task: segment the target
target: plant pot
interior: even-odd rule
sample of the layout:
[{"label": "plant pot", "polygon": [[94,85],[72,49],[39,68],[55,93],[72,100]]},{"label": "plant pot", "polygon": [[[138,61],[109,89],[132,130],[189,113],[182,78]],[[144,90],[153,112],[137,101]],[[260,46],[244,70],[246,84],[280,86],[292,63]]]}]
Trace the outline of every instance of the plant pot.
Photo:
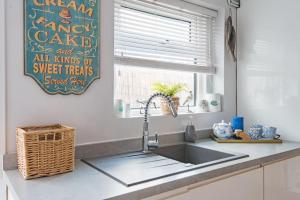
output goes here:
[{"label": "plant pot", "polygon": [[[170,109],[167,101],[163,100],[161,102],[161,108],[164,115],[170,115],[172,114],[171,109]],[[178,112],[178,106],[179,108],[180,101],[179,97],[172,97],[172,100],[175,106],[176,111]]]}]

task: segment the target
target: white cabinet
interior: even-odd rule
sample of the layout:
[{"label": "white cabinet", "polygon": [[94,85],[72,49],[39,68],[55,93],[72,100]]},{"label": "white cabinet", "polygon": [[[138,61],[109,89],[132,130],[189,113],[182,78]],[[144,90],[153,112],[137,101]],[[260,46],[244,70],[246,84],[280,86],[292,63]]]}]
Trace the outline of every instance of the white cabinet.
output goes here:
[{"label": "white cabinet", "polygon": [[10,192],[8,192],[7,196],[7,200],[14,200],[14,199]]},{"label": "white cabinet", "polygon": [[264,200],[300,200],[300,156],[293,158],[272,164],[264,167]]},{"label": "white cabinet", "polygon": [[0,200],[5,200],[6,196],[6,188],[4,183],[3,180],[2,181],[0,176]]},{"label": "white cabinet", "polygon": [[15,200],[15,199],[12,194],[10,190],[8,190],[7,195],[7,200]]},{"label": "white cabinet", "polygon": [[198,199],[205,200],[242,200],[263,200],[263,168],[252,170],[247,172],[236,175],[213,182],[206,184],[195,186],[190,186],[182,188],[160,195],[147,199],[148,200],[194,200]]}]

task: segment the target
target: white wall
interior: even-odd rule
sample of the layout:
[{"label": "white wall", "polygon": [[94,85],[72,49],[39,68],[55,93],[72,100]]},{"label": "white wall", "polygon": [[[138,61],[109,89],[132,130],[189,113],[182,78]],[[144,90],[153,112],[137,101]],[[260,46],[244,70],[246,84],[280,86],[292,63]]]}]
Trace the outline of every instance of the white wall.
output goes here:
[{"label": "white wall", "polygon": [[[90,143],[136,137],[141,136],[142,123],[142,119],[118,119],[113,113],[113,23],[113,0],[101,0],[101,34],[102,39],[101,44],[101,73],[102,79],[94,82],[87,92],[80,96],[59,96],[61,95],[51,96],[43,92],[35,82],[30,78],[23,75],[23,19],[22,0],[6,0],[6,20],[7,24],[6,28],[7,40],[6,48],[7,64],[7,128],[7,149],[9,153],[15,152],[15,128],[22,125],[37,124],[61,123],[76,127],[78,144]],[[226,54],[223,59],[226,71],[222,70],[223,66],[218,66],[221,73],[224,73],[225,85],[223,90],[225,94],[223,113],[201,114],[196,117],[198,129],[206,128],[210,128],[215,121],[219,121],[223,119],[228,120],[235,114],[235,82],[234,78],[235,70],[234,63],[230,62],[230,57]],[[157,117],[151,118],[150,129],[164,134],[174,132],[183,131],[186,123],[186,117],[181,116],[174,120],[169,117]],[[192,0],[192,1],[208,3],[216,8],[225,8],[227,0]]]},{"label": "white wall", "polygon": [[0,156],[5,153],[5,28],[5,1],[1,1],[0,4]]},{"label": "white wall", "polygon": [[300,26],[299,20],[300,16],[299,10],[300,6],[300,0],[242,0],[241,7],[238,11],[238,48],[239,52],[238,73],[238,113],[246,117],[248,128],[253,122],[257,122],[272,126],[278,127],[284,139],[296,140],[300,140],[299,128],[300,98]]}]

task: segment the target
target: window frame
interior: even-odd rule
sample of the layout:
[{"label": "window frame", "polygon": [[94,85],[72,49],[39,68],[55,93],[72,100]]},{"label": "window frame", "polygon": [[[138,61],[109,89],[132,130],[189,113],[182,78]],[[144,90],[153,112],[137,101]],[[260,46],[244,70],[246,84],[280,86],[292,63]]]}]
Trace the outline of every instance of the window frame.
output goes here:
[{"label": "window frame", "polygon": [[[202,94],[199,94],[199,84],[205,81],[204,75],[214,75],[218,72],[215,66],[206,67],[204,66],[198,65],[180,64],[160,61],[152,60],[137,58],[133,58],[124,56],[120,56],[115,54],[115,46],[114,48],[114,65],[118,64],[122,65],[140,67],[144,67],[156,69],[160,69],[181,71],[185,71],[193,73],[193,78],[194,86],[193,95],[194,101],[193,105],[189,106],[196,114],[199,109],[197,105],[199,100],[203,97]],[[177,2],[173,5],[170,5],[171,1],[165,0],[159,0],[155,2],[150,1],[146,0],[128,0],[131,1],[140,1],[144,2],[151,3],[161,6],[165,6],[168,8],[175,9],[179,8],[177,3],[182,4],[189,5],[188,13],[198,13],[199,9],[205,13],[208,13],[215,16],[215,21],[218,15],[218,11],[213,9],[207,8],[196,4],[190,3],[183,1],[175,0],[172,2]],[[212,64],[214,63],[214,54],[217,52],[212,52],[213,58],[211,58]],[[151,108],[153,114],[153,112],[159,115],[162,114],[155,111],[154,112],[155,108]],[[130,108],[135,112],[142,108]],[[188,106],[184,106],[180,105],[179,108],[187,108]],[[139,12],[144,12],[146,11],[140,10],[136,10]],[[156,13],[148,13],[154,15]],[[209,41],[210,45],[211,45],[212,41]],[[203,85],[203,90],[205,86],[207,85]],[[135,9],[129,7],[129,9]],[[166,15],[161,17],[167,17]],[[187,9],[182,9],[186,11]],[[217,14],[214,13],[217,12]]]}]

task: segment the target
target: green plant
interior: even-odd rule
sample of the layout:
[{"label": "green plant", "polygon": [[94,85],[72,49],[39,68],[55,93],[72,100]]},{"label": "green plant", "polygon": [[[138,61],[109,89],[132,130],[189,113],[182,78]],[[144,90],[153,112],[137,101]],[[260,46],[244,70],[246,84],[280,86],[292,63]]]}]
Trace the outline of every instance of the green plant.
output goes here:
[{"label": "green plant", "polygon": [[178,93],[182,91],[187,90],[187,86],[186,85],[181,83],[173,84],[170,85],[164,84],[160,82],[157,82],[152,85],[152,90],[156,92],[160,92],[168,96],[173,97]]}]

